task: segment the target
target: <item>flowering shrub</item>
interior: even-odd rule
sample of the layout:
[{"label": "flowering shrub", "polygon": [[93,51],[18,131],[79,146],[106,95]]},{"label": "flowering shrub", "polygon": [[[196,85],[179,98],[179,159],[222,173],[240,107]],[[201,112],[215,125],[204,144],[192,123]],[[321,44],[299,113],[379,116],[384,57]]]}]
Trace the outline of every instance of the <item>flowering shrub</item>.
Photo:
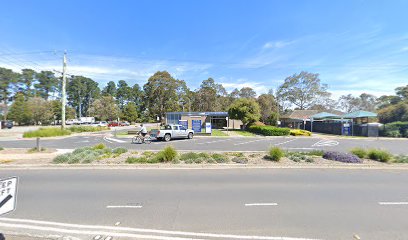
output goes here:
[{"label": "flowering shrub", "polygon": [[311,136],[311,132],[306,130],[298,129],[291,129],[290,131],[290,135],[295,136]]},{"label": "flowering shrub", "polygon": [[323,158],[325,159],[337,161],[347,163],[361,163],[362,161],[360,158],[353,154],[348,153],[336,152],[332,151],[328,151],[324,153]]}]

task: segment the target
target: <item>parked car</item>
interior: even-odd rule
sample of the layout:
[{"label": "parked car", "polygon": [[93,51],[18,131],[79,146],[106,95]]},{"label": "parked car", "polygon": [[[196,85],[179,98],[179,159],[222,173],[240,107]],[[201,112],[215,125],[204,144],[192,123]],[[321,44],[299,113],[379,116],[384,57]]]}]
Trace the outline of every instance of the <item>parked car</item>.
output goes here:
[{"label": "parked car", "polygon": [[82,124],[93,124],[95,122],[95,118],[93,117],[82,117],[79,119],[81,125]]},{"label": "parked car", "polygon": [[10,129],[14,126],[12,121],[8,120],[5,120],[1,121],[1,129],[7,128]]},{"label": "parked car", "polygon": [[92,126],[107,127],[108,127],[108,122],[104,121],[96,121],[98,122],[94,122],[92,125]]},{"label": "parked car", "polygon": [[158,140],[170,141],[172,139],[181,138],[185,138],[192,139],[194,135],[194,131],[190,129],[186,129],[184,126],[180,125],[175,125],[169,124],[171,125],[166,125],[160,128],[160,130],[154,129],[150,131],[150,136],[151,138],[155,138]]},{"label": "parked car", "polygon": [[108,125],[108,127],[115,127],[124,126],[120,123],[122,122],[118,122],[114,121],[113,122],[109,122]]},{"label": "parked car", "polygon": [[123,121],[119,124],[121,124],[121,126],[130,126],[130,123],[127,121]]},{"label": "parked car", "polygon": [[67,119],[66,121],[66,125],[77,125],[81,123],[78,119]]}]

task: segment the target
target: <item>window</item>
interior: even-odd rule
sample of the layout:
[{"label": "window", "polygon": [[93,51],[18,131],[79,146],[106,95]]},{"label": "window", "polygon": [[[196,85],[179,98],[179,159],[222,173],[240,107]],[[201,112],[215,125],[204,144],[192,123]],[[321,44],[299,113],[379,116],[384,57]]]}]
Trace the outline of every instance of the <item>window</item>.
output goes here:
[{"label": "window", "polygon": [[173,126],[173,130],[178,130],[178,126]]},{"label": "window", "polygon": [[184,130],[182,131],[186,130],[186,128],[182,126],[181,125],[180,130]]}]

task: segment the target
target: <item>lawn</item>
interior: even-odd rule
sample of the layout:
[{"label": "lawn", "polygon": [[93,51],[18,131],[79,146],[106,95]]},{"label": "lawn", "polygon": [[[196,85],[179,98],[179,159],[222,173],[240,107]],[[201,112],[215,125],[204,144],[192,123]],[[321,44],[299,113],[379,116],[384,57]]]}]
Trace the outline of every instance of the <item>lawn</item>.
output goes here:
[{"label": "lawn", "polygon": [[233,130],[234,132],[238,134],[243,136],[250,137],[256,136],[255,134],[247,131],[241,130]]},{"label": "lawn", "polygon": [[215,129],[213,129],[211,135],[212,136],[228,136],[225,132]]}]

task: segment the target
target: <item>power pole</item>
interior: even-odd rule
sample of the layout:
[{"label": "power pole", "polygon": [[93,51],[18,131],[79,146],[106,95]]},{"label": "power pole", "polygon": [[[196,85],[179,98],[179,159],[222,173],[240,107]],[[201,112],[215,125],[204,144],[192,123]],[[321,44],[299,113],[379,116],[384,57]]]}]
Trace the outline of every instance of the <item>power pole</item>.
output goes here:
[{"label": "power pole", "polygon": [[61,119],[62,123],[61,128],[64,129],[65,127],[65,121],[66,115],[65,117],[66,109],[66,72],[66,52],[64,52],[63,60],[63,64],[62,81],[62,110]]}]

